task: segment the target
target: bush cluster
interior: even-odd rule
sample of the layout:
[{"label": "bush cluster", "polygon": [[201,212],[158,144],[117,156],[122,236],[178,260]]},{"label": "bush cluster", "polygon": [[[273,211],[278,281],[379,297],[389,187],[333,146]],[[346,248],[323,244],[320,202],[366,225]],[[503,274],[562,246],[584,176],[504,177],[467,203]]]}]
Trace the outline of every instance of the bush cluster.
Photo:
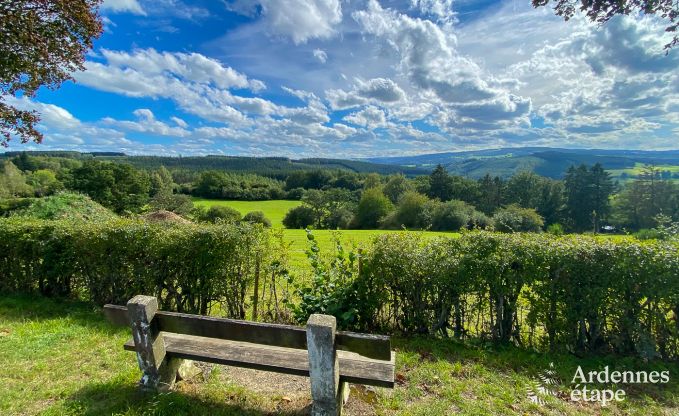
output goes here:
[{"label": "bush cluster", "polygon": [[459,238],[422,239],[408,233],[384,235],[375,239],[371,249],[362,253],[360,265],[349,289],[345,283],[338,289],[347,294],[333,309],[354,311],[349,328],[357,330],[371,330],[392,332],[452,335],[462,338],[473,337],[543,349],[564,349],[574,353],[605,352],[676,358],[679,354],[679,327],[675,318],[679,315],[679,245],[669,242],[625,240],[614,241],[583,236],[560,237],[547,234],[506,234],[478,231],[465,233]]},{"label": "bush cluster", "polygon": [[261,225],[248,223],[208,225],[178,224],[167,226],[128,220],[82,223],[67,221],[48,221],[17,219],[0,219],[0,292],[37,291],[45,295],[78,296],[99,305],[110,303],[123,304],[136,294],[156,295],[163,309],[205,314],[217,304],[223,313],[233,318],[245,318],[246,300],[270,250],[270,236]]}]

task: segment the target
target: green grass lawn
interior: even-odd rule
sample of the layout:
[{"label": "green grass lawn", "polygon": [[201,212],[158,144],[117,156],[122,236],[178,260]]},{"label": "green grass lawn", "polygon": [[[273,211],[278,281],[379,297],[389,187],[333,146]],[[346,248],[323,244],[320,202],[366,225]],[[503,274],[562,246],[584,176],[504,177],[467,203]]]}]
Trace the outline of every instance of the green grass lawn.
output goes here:
[{"label": "green grass lawn", "polygon": [[[193,198],[194,205],[207,207],[217,205],[229,206],[237,210],[242,214],[253,211],[261,211],[272,221],[273,229],[283,229],[282,219],[289,210],[300,205],[300,201],[277,200],[263,201],[234,201]],[[331,254],[334,248],[333,241],[333,235],[337,235],[345,248],[359,247],[370,243],[374,237],[378,235],[399,232],[391,230],[343,230],[339,231],[325,230],[314,230],[313,232],[323,253]],[[304,272],[309,271],[305,253],[308,247],[306,232],[300,229],[284,229],[284,240],[289,246],[290,263],[293,268]],[[449,232],[418,232],[416,232],[428,237],[439,235],[455,236],[460,234]]]},{"label": "green grass lawn", "polygon": [[[574,356],[539,354],[511,347],[465,344],[451,340],[417,338],[409,340],[394,339],[393,345],[397,353],[397,385],[394,390],[352,387],[347,415],[447,415],[454,414],[477,415],[679,415],[679,366],[675,364],[649,363],[620,358],[578,359]],[[233,382],[218,368],[205,379],[179,383],[172,392],[163,394],[140,393],[135,386],[140,374],[133,354],[122,350],[122,345],[129,337],[129,330],[108,325],[99,309],[80,302],[13,295],[0,298],[0,415],[236,415],[305,414],[309,399],[290,400],[288,391],[264,394]],[[671,382],[663,386],[645,385],[624,386],[628,400],[603,408],[594,404],[576,404],[563,397],[546,397],[543,405],[532,404],[526,390],[550,364],[554,363],[561,379],[570,380],[578,364],[586,370],[601,369],[607,364],[616,369],[670,370]]]},{"label": "green grass lawn", "polygon": [[282,221],[288,211],[300,205],[301,201],[278,200],[256,201],[234,201],[207,199],[193,197],[193,201],[196,206],[202,206],[206,207],[215,206],[228,206],[234,208],[243,215],[252,211],[262,211],[268,219],[270,219],[274,227],[282,227]]}]

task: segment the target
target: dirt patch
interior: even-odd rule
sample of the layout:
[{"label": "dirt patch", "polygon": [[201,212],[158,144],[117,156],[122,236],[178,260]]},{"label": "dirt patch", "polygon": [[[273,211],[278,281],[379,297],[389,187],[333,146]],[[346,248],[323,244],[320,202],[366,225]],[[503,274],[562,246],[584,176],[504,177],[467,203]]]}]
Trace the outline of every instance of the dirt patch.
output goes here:
[{"label": "dirt patch", "polygon": [[[306,377],[282,374],[242,368],[225,366],[218,366],[221,379],[226,382],[230,382],[256,393],[267,396],[271,399],[279,402],[278,409],[286,411],[298,411],[305,415],[310,411],[311,399],[309,379]],[[345,405],[343,415],[348,416],[369,416],[375,414],[373,407],[369,402],[374,395],[370,393],[373,389],[366,391],[365,387],[352,385],[349,400]],[[368,398],[366,403],[363,398]]]},{"label": "dirt patch", "polygon": [[142,218],[146,221],[150,222],[163,223],[190,223],[190,221],[172,212],[163,210],[153,212],[143,215]]}]

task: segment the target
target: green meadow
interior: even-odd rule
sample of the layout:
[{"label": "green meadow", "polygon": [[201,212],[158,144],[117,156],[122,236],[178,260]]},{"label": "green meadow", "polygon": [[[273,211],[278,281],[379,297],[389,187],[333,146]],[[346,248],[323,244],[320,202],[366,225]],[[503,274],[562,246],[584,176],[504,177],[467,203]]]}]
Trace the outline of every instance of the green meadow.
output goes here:
[{"label": "green meadow", "polygon": [[[289,210],[300,205],[300,201],[279,200],[257,201],[239,201],[213,200],[201,198],[193,198],[194,205],[208,207],[218,205],[228,206],[237,210],[243,215],[252,211],[262,211],[271,221],[274,229],[282,230],[283,240],[287,247],[291,266],[296,269],[306,270],[307,264],[305,253],[308,247],[306,231],[301,229],[285,229],[282,224],[283,219]],[[396,230],[314,230],[313,233],[323,253],[332,253],[335,245],[335,241],[339,240],[345,249],[357,248],[370,243],[375,236],[385,234],[400,232]],[[460,233],[447,232],[413,231],[426,237],[443,236],[456,236]]]}]

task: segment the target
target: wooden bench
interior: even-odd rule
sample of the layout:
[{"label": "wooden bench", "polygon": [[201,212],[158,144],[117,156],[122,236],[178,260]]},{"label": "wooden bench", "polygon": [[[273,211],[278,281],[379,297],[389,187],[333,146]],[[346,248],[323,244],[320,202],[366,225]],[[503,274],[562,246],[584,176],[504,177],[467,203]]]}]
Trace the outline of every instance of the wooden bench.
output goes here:
[{"label": "wooden bench", "polygon": [[124,349],[136,352],[142,375],[140,384],[144,389],[166,390],[175,382],[178,369],[184,359],[215,363],[310,377],[313,415],[339,415],[349,393],[348,383],[369,385],[393,388],[395,353],[391,351],[390,338],[385,336],[336,331],[336,322],[333,316],[315,314],[309,318],[306,328],[287,325],[271,324],[160,311],[156,297],[136,296],[124,306],[105,304],[104,311],[110,322],[123,326],[131,326],[133,338],[124,345]]}]

